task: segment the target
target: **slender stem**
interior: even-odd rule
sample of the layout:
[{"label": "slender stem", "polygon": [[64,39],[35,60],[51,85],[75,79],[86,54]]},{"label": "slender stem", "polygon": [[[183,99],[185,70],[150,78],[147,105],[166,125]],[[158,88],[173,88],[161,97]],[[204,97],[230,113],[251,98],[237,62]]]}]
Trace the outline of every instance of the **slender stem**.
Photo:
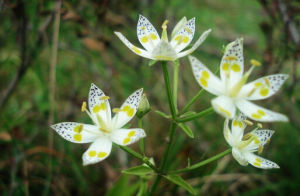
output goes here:
[{"label": "slender stem", "polygon": [[[141,138],[139,143],[139,147],[140,151],[144,156],[145,154],[145,143],[144,138]],[[141,128],[143,127],[142,122],[142,118],[138,118],[138,127]]]},{"label": "slender stem", "polygon": [[167,62],[166,61],[162,61],[163,76],[164,76],[165,83],[167,94],[170,110],[171,114],[173,119],[175,119],[176,115],[176,112],[173,98],[172,97],[172,92],[171,88],[169,75],[167,66]]},{"label": "slender stem", "polygon": [[201,89],[192,99],[188,102],[179,114],[182,114],[186,112],[190,107],[191,106],[196,102],[201,95],[204,90],[205,89]]},{"label": "slender stem", "polygon": [[227,150],[220,153],[212,157],[200,162],[183,169],[167,172],[170,174],[175,174],[187,172],[198,168],[207,164],[216,160],[217,160],[230,153],[232,149],[227,149]]},{"label": "slender stem", "polygon": [[214,109],[211,107],[207,109],[195,114],[192,114],[188,116],[177,119],[177,122],[186,122],[202,117],[210,114],[214,112]]},{"label": "slender stem", "polygon": [[149,160],[149,158],[142,155],[136,152],[130,148],[129,148],[125,146],[119,146],[120,148],[129,154],[139,159],[146,164],[152,169],[156,172],[158,172],[158,170]]},{"label": "slender stem", "polygon": [[173,100],[175,108],[176,114],[178,110],[177,107],[177,95],[178,83],[178,79],[179,65],[180,65],[178,60],[176,60],[175,62],[174,60],[174,65],[173,80]]}]

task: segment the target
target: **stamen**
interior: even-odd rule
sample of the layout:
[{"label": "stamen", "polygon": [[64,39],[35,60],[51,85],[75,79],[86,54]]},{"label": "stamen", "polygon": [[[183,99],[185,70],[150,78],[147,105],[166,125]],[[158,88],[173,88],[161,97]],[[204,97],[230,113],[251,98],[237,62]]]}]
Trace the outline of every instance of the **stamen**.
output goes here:
[{"label": "stamen", "polygon": [[86,105],[87,105],[85,101],[82,103],[81,111],[83,112],[86,111]]},{"label": "stamen", "polygon": [[113,108],[113,110],[111,110],[115,113],[118,113],[122,111],[120,108]]},{"label": "stamen", "polygon": [[259,128],[263,128],[263,125],[261,123],[257,123],[257,127]]},{"label": "stamen", "polygon": [[247,133],[247,134],[243,136],[242,140],[246,141],[247,140],[251,138],[253,136],[249,133]]},{"label": "stamen", "polygon": [[99,100],[107,100],[111,98],[108,96],[103,96],[99,98],[101,99]]},{"label": "stamen", "polygon": [[244,121],[248,126],[252,126],[253,124],[254,123],[248,120],[244,120]]},{"label": "stamen", "polygon": [[258,154],[261,154],[262,153],[264,148],[263,145],[260,145],[258,149]]},{"label": "stamen", "polygon": [[254,59],[251,59],[250,61],[251,65],[256,66],[261,66],[261,63],[258,61]]},{"label": "stamen", "polygon": [[223,59],[231,61],[233,60],[237,60],[238,59],[234,56],[228,56]]}]

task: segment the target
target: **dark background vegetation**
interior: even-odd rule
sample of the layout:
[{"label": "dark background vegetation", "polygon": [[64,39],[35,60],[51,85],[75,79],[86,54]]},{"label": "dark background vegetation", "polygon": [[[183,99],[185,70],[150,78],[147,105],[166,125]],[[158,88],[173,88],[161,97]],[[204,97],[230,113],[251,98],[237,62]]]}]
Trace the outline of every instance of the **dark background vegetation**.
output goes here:
[{"label": "dark background vegetation", "polygon": [[[290,119],[290,123],[280,123],[264,124],[264,127],[275,129],[277,133],[261,155],[276,162],[282,167],[278,170],[261,170],[250,166],[242,168],[230,155],[222,159],[183,176],[199,193],[210,195],[298,195],[300,187],[300,124],[299,120],[300,104],[300,88],[297,84],[300,76],[299,63],[300,2],[296,0],[232,0],[220,1],[214,0],[170,1],[154,0],[108,1],[87,1],[83,0],[63,1],[60,12],[61,20],[59,28],[58,60],[56,68],[56,89],[51,91],[49,69],[52,55],[54,17],[58,7],[56,1],[38,0],[22,1],[14,0],[6,1],[0,0],[0,174],[0,195],[135,195],[140,183],[140,178],[122,175],[121,170],[141,163],[137,160],[128,156],[115,147],[110,157],[99,164],[83,167],[81,157],[87,146],[69,143],[49,129],[49,122],[73,121],[90,122],[87,116],[80,112],[81,103],[87,99],[90,83],[95,83],[110,97],[112,106],[117,108],[132,91],[143,86],[153,110],[143,119],[147,136],[147,155],[154,158],[156,163],[160,162],[166,140],[169,123],[153,111],[158,109],[168,113],[167,98],[165,94],[161,68],[158,64],[152,67],[148,66],[148,60],[137,56],[127,49],[112,32],[120,31],[135,44],[139,45],[136,35],[136,25],[139,13],[145,15],[161,33],[160,25],[165,19],[169,19],[169,34],[176,22],[184,16],[188,18],[196,17],[196,38],[206,29],[211,28],[212,32],[207,39],[193,54],[214,71],[219,66],[223,46],[239,37],[244,37],[245,66],[248,70],[250,59],[254,58],[262,62],[263,66],[254,71],[251,79],[274,73],[287,73],[291,76],[279,93],[266,101],[257,102],[263,106],[287,114]],[[178,158],[168,163],[172,168],[185,167],[188,156],[194,163],[225,150],[227,146],[222,134],[223,118],[215,114],[190,122],[196,138],[191,140],[179,129],[176,133],[176,143],[170,153]],[[187,57],[180,59],[180,65],[178,105],[181,109],[200,89],[193,76]],[[156,191],[157,195],[188,195],[183,190],[163,180]],[[205,92],[200,100],[191,108],[195,111],[200,111],[210,106],[211,95]],[[55,93],[55,104],[50,104],[49,98]],[[137,126],[136,121],[132,121],[132,126]],[[137,144],[131,148],[138,149]]]}]

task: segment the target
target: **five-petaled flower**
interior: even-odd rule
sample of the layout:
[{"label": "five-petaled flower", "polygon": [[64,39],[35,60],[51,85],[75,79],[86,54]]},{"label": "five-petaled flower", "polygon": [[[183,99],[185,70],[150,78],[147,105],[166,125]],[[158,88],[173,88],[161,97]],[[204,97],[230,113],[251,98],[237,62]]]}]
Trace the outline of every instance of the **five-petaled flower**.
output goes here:
[{"label": "five-petaled flower", "polygon": [[255,167],[264,169],[279,168],[279,167],[276,163],[272,162],[254,154],[257,150],[259,154],[263,151],[263,146],[270,141],[271,136],[273,135],[274,131],[270,130],[260,130],[257,128],[250,132],[244,135],[244,130],[246,126],[245,120],[245,116],[240,115],[236,118],[232,120],[231,127],[230,131],[229,124],[229,119],[226,119],[224,125],[224,136],[227,142],[232,148],[232,153],[233,157],[237,160],[240,165],[245,166],[249,163]]},{"label": "five-petaled flower", "polygon": [[252,100],[260,100],[265,99],[275,94],[289,76],[286,74],[276,74],[263,77],[246,84],[248,78],[250,74],[255,66],[260,66],[259,62],[255,60],[251,60],[252,67],[244,74],[243,41],[242,39],[238,39],[226,46],[225,52],[220,65],[220,72],[221,80],[217,77],[202,63],[194,57],[189,56],[195,78],[202,88],[217,96],[211,102],[215,111],[226,118],[233,119],[236,115],[236,108],[237,108],[248,117],[254,120],[263,122],[280,121],[288,121],[288,119],[285,115],[271,111],[251,103]]},{"label": "five-petaled flower", "polygon": [[119,32],[114,32],[126,46],[135,53],[140,56],[154,60],[173,61],[177,59],[187,55],[191,53],[198,48],[200,44],[204,41],[210,32],[210,29],[204,32],[191,48],[187,50],[181,51],[188,46],[192,40],[194,36],[195,28],[195,18],[190,19],[188,22],[185,16],[180,20],[174,28],[171,35],[171,40],[169,43],[167,32],[167,20],[163,23],[162,28],[163,30],[161,38],[159,36],[156,30],[150,22],[144,16],[140,15],[137,26],[137,35],[140,42],[145,49],[145,50],[137,47],[132,44]]},{"label": "five-petaled flower", "polygon": [[89,112],[86,108],[86,102],[83,102],[82,111],[85,111],[93,121],[94,125],[85,124],[74,122],[63,122],[51,126],[55,131],[65,139],[71,142],[78,143],[92,143],[88,149],[83,155],[83,165],[93,164],[101,161],[108,157],[111,151],[112,146],[112,142],[123,146],[131,144],[146,136],[146,135],[143,129],[135,128],[126,129],[122,127],[133,118],[138,108],[143,89],[139,89],[129,96],[120,108],[115,108],[112,110],[115,114],[113,118],[111,116],[111,108],[108,99],[110,98],[104,94],[95,84],[91,84],[88,101],[89,107]]}]

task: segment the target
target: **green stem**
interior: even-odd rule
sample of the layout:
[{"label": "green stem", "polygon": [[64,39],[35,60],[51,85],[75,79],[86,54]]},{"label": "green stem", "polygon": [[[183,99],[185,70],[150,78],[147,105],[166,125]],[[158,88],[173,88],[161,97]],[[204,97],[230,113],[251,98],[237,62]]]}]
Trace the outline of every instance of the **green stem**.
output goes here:
[{"label": "green stem", "polygon": [[129,154],[137,158],[138,159],[139,159],[146,164],[152,169],[156,172],[158,172],[158,170],[149,160],[149,158],[142,155],[136,152],[130,148],[129,148],[125,146],[119,146],[120,148]]},{"label": "green stem", "polygon": [[[144,138],[141,138],[139,143],[139,147],[140,151],[144,156],[145,154],[145,143]],[[142,125],[142,119],[140,118],[138,118],[138,127],[140,128],[144,127]]]},{"label": "green stem", "polygon": [[167,62],[166,61],[162,61],[162,66],[164,79],[167,93],[168,100],[171,114],[173,119],[175,119],[176,115],[176,112],[173,98],[172,97],[172,93],[171,88],[169,75],[167,66]]},{"label": "green stem", "polygon": [[227,150],[220,153],[212,157],[200,162],[193,165],[189,167],[183,169],[167,172],[170,174],[175,174],[187,172],[198,168],[207,164],[214,161],[219,159],[228,154],[233,150],[231,149],[227,149]]},{"label": "green stem", "polygon": [[199,98],[204,90],[205,89],[201,89],[192,99],[188,102],[179,114],[182,114],[186,112],[190,107],[190,106],[194,104],[194,102],[196,102]]},{"label": "green stem", "polygon": [[176,114],[177,112],[177,96],[178,82],[178,78],[179,66],[179,62],[177,59],[175,62],[174,60],[174,65],[173,80],[173,98]]},{"label": "green stem", "polygon": [[214,112],[214,109],[211,107],[207,109],[195,114],[192,114],[188,116],[177,119],[177,122],[186,122],[202,117],[210,114]]}]

